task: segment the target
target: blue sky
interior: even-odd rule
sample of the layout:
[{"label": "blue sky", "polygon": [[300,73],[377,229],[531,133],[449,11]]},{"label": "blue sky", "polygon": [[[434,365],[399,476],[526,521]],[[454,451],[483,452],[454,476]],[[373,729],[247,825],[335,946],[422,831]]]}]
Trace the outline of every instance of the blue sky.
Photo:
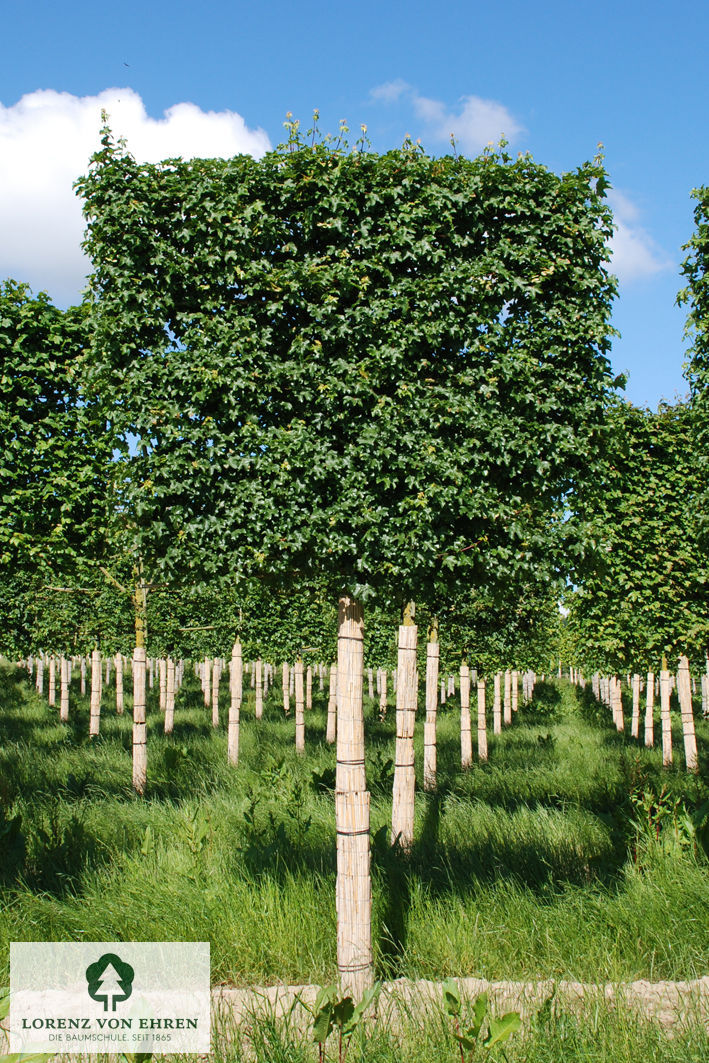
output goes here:
[{"label": "blue sky", "polygon": [[372,2],[178,2],[123,0],[121,4],[18,2],[4,7],[0,63],[0,273],[46,289],[61,306],[78,299],[86,268],[78,249],[82,225],[69,188],[96,145],[101,105],[138,158],[263,152],[281,141],[286,111],[308,126],[314,108],[321,110],[320,128],[334,132],[345,117],[355,137],[364,122],[375,151],[398,146],[407,132],[433,153],[446,152],[451,130],[468,155],[505,133],[513,151],[527,151],[555,171],[569,170],[594,155],[602,141],[613,190],[611,195],[618,225],[613,266],[621,281],[613,322],[623,335],[613,346],[613,367],[630,374],[627,396],[649,406],[684,393],[685,311],[675,306],[683,244],[693,231],[691,188],[709,182],[707,42],[709,7],[697,3],[573,2],[424,3]]}]

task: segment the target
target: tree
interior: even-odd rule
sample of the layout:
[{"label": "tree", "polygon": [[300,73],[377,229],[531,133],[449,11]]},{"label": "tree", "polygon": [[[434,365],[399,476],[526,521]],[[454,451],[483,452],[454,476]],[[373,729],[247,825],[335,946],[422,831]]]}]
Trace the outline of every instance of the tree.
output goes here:
[{"label": "tree", "polygon": [[97,421],[97,405],[87,401],[83,391],[83,358],[88,343],[87,308],[71,307],[64,312],[53,306],[45,292],[33,296],[28,286],[8,279],[0,285],[0,477],[0,563],[13,573],[25,568],[34,573],[70,572],[85,558],[99,555],[103,549],[102,534],[106,521],[106,471],[111,452],[105,427]]},{"label": "tree", "polygon": [[609,430],[601,474],[578,489],[574,502],[575,520],[585,525],[585,538],[593,545],[587,556],[580,584],[566,596],[569,609],[567,637],[575,648],[576,664],[605,671],[657,669],[661,657],[687,654],[702,665],[709,640],[707,565],[697,543],[698,493],[699,482],[694,449],[694,408],[687,404],[661,405],[656,413],[622,401],[609,410]]},{"label": "tree", "polygon": [[[289,144],[262,159],[198,160],[140,166],[103,131],[102,147],[80,184],[88,225],[85,245],[92,259],[93,386],[108,404],[126,460],[125,502],[144,561],[176,576],[274,581],[286,587],[312,576],[340,600],[340,662],[338,666],[338,839],[366,835],[368,824],[361,703],[362,601],[425,601],[435,608],[463,587],[523,586],[538,566],[561,567],[560,541],[551,519],[576,478],[592,470],[599,424],[611,385],[608,359],[610,304],[615,288],[603,265],[612,218],[603,198],[606,179],[599,159],[559,178],[528,157],[489,152],[477,159],[428,157],[411,143],[382,155],[301,139],[293,122]],[[357,990],[371,974],[365,890],[356,903],[355,949],[342,976]]]},{"label": "tree", "polygon": [[709,186],[693,189],[692,196],[696,201],[694,212],[695,232],[684,247],[689,253],[680,268],[688,283],[678,294],[677,303],[689,307],[685,334],[691,341],[686,373],[690,386],[693,411],[693,448],[696,455],[699,490],[698,500],[699,534],[705,551],[709,541],[709,414]]}]

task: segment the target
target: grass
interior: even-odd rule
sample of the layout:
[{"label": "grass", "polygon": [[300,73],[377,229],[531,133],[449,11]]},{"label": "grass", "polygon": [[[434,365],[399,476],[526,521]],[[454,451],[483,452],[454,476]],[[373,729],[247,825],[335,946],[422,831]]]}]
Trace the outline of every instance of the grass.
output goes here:
[{"label": "grass", "polygon": [[[508,1063],[692,1063],[705,1063],[709,1049],[709,1033],[697,1018],[691,1019],[670,1036],[655,1024],[623,1008],[611,1011],[598,1000],[579,1013],[561,1007],[545,1008],[504,1045],[504,1053],[494,1049],[489,1052],[490,1063],[504,1059]],[[460,1063],[460,1052],[448,1019],[441,1012],[412,1006],[396,1027],[380,1023],[354,1035],[346,1058],[352,1063]],[[318,1056],[308,1030],[298,1029],[292,1024],[261,1015],[244,1024],[229,1038],[217,1036],[213,1058],[220,1063],[313,1063]],[[326,1046],[326,1060],[338,1059],[335,1037]],[[479,1061],[488,1055],[480,1050],[473,1058]]]},{"label": "grass", "polygon": [[[326,696],[314,691],[315,709],[307,714],[306,756],[294,752],[294,718],[284,719],[278,683],[259,723],[253,716],[253,691],[243,705],[239,768],[227,765],[225,725],[214,731],[197,682],[190,677],[178,697],[173,737],[163,736],[156,689],[148,697],[148,795],[142,800],[132,794],[130,696],[122,718],[111,707],[112,690],[105,692],[99,740],[88,739],[88,702],[73,691],[69,724],[64,726],[18,670],[0,670],[0,984],[7,981],[10,940],[210,940],[214,983],[333,982],[336,976],[334,891],[335,857],[332,785],[335,751],[325,744]],[[709,722],[697,720],[701,775],[689,776],[682,770],[681,735],[675,718],[675,765],[663,772],[660,754],[616,734],[608,711],[565,684],[539,684],[533,705],[520,708],[511,728],[490,742],[490,762],[460,772],[458,701],[451,698],[439,715],[439,794],[417,793],[416,844],[408,858],[388,847],[395,713],[380,723],[377,705],[366,698],[368,779],[372,792],[374,932],[377,975],[438,979],[449,975],[509,979],[560,977],[589,981],[692,978],[709,973],[709,863],[703,846],[702,805],[708,798]],[[619,1028],[606,1029],[619,1054],[586,1054],[587,1033],[572,1017],[545,1056],[542,1037],[529,1060],[630,1058],[618,1046]],[[407,1060],[439,1058],[423,1053],[414,1035]],[[382,1041],[380,1056],[361,1054],[360,1059],[399,1059]],[[644,813],[636,804],[642,793],[657,798]],[[294,1041],[282,1058],[306,1058]],[[553,1055],[563,1041],[567,1055]]]}]

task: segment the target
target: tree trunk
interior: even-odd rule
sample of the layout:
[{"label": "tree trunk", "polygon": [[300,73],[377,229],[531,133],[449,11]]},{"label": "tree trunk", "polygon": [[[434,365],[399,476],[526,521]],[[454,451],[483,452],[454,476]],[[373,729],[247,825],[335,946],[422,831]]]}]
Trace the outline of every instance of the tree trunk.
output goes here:
[{"label": "tree trunk", "polygon": [[212,671],[211,696],[212,720],[212,727],[219,728],[219,686],[221,670],[221,665],[219,660],[215,659],[213,662]]},{"label": "tree trunk", "polygon": [[282,670],[282,684],[283,708],[285,716],[288,716],[290,711],[290,682],[289,667],[287,663],[283,661]]},{"label": "tree trunk", "polygon": [[509,726],[512,721],[511,694],[511,673],[509,669],[504,672],[504,689],[503,720],[505,726]]},{"label": "tree trunk", "polygon": [[502,675],[499,671],[495,673],[494,680],[493,703],[493,732],[495,736],[501,734],[502,728],[501,697],[501,685]]},{"label": "tree trunk", "polygon": [[646,707],[644,725],[644,743],[646,747],[653,747],[654,743],[654,687],[655,681],[653,672],[647,672],[646,699]]},{"label": "tree trunk", "polygon": [[256,672],[255,679],[255,719],[261,719],[263,714],[263,695],[262,672],[262,661],[260,657],[255,663],[255,668]]},{"label": "tree trunk", "polygon": [[165,704],[164,733],[169,734],[173,733],[174,721],[175,695],[175,683],[176,677],[174,660],[168,655],[166,666],[166,695]]},{"label": "tree trunk", "polygon": [[358,1001],[373,984],[373,962],[371,938],[371,917],[372,899],[369,838],[370,812],[365,772],[363,694],[363,614],[361,605],[346,596],[339,600],[338,619],[337,703],[337,757],[335,807],[336,813],[337,861],[336,895],[338,975],[342,992]]},{"label": "tree trunk", "polygon": [[380,694],[379,699],[380,721],[384,722],[387,712],[387,672],[385,668],[380,671]]},{"label": "tree trunk", "polygon": [[624,733],[624,714],[622,701],[621,682],[617,675],[612,678],[611,696],[616,729],[620,733]]},{"label": "tree trunk", "polygon": [[54,707],[56,704],[56,663],[54,655],[51,655],[49,661],[49,672],[48,695],[48,703],[50,707]]},{"label": "tree trunk", "polygon": [[400,846],[404,851],[409,851],[413,843],[414,829],[415,789],[414,732],[417,703],[417,672],[416,668],[417,628],[413,621],[413,610],[410,604],[405,612],[403,624],[399,628],[396,707],[396,723],[397,727],[393,790],[391,842]]},{"label": "tree trunk", "polygon": [[309,665],[306,672],[306,681],[305,704],[306,710],[312,710],[313,706],[312,695],[312,681],[313,677],[312,666]]},{"label": "tree trunk", "polygon": [[438,623],[434,620],[431,625],[427,647],[426,670],[426,712],[424,728],[424,791],[433,792],[437,789],[437,723],[438,681],[440,648],[438,640]]},{"label": "tree trunk", "polygon": [[91,662],[91,688],[90,711],[90,728],[89,732],[91,736],[95,736],[99,735],[100,717],[101,691],[101,655],[99,650],[95,649],[92,653]]},{"label": "tree trunk", "polygon": [[228,760],[230,764],[237,765],[238,761],[239,747],[240,708],[242,699],[243,679],[242,672],[242,648],[238,639],[234,644],[231,657],[230,674],[230,704],[228,720]]},{"label": "tree trunk", "polygon": [[686,766],[687,771],[694,772],[698,771],[697,745],[693,715],[689,665],[687,656],[680,656],[677,680],[677,689],[681,712]]},{"label": "tree trunk", "polygon": [[159,690],[159,709],[162,714],[166,711],[166,692],[167,684],[166,661],[164,658],[160,658],[158,662]]},{"label": "tree trunk", "polygon": [[298,658],[295,664],[295,747],[297,752],[302,753],[305,751],[305,709],[303,679],[303,662],[301,658]]},{"label": "tree trunk", "polygon": [[212,660],[206,656],[203,663],[202,684],[204,707],[209,709],[211,702],[212,664]]},{"label": "tree trunk", "polygon": [[336,741],[337,723],[337,664],[331,664],[329,676],[328,704],[326,734],[326,743],[332,744]]},{"label": "tree trunk", "polygon": [[119,716],[124,714],[124,686],[123,659],[121,653],[115,654],[115,663],[116,705],[116,712]]},{"label": "tree trunk", "polygon": [[133,788],[140,796],[145,793],[147,777],[146,711],[146,659],[145,648],[137,646],[134,650],[133,659]]},{"label": "tree trunk", "polygon": [[632,677],[632,706],[631,729],[631,737],[638,739],[639,735],[640,696],[640,677],[636,672]]},{"label": "tree trunk", "polygon": [[60,659],[60,720],[65,723],[69,718],[69,685],[71,666],[71,660],[65,660],[63,656]]},{"label": "tree trunk", "polygon": [[484,679],[479,679],[477,683],[478,723],[478,757],[480,762],[487,762],[488,758],[487,732],[486,725],[486,687]]},{"label": "tree trunk", "polygon": [[669,767],[673,762],[670,706],[670,696],[671,692],[670,677],[668,670],[663,666],[660,673],[660,689],[661,711],[662,737],[663,767]]},{"label": "tree trunk", "polygon": [[469,666],[465,662],[460,665],[459,680],[460,704],[460,714],[461,767],[466,770],[473,764],[470,704],[470,687],[471,687]]}]

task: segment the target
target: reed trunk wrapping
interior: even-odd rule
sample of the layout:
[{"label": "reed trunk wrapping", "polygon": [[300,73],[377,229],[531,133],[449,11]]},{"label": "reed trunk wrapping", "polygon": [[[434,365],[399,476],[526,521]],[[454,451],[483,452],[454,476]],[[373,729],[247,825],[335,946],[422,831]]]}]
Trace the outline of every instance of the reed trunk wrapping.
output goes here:
[{"label": "reed trunk wrapping", "polygon": [[283,706],[284,714],[288,717],[290,710],[290,682],[289,665],[285,662],[283,662],[282,669],[282,684]]},{"label": "reed trunk wrapping", "polygon": [[617,676],[612,677],[612,691],[611,695],[613,703],[615,725],[618,732],[620,733],[624,732],[624,716],[622,699],[621,682]]},{"label": "reed trunk wrapping", "polygon": [[202,682],[203,698],[205,707],[209,709],[211,702],[211,679],[212,663],[211,659],[207,657],[204,661],[202,667]]},{"label": "reed trunk wrapping", "polygon": [[40,696],[43,694],[43,685],[44,665],[41,658],[37,660],[36,673],[36,687],[37,691]]},{"label": "reed trunk wrapping", "polygon": [[69,718],[69,685],[71,664],[70,660],[65,660],[63,656],[60,659],[60,720],[65,723]]},{"label": "reed trunk wrapping", "polygon": [[437,788],[437,723],[438,681],[440,650],[440,646],[437,640],[427,642],[425,699],[426,703],[426,712],[424,728],[424,790],[428,792],[435,792]]},{"label": "reed trunk wrapping", "polygon": [[166,709],[166,689],[167,685],[166,662],[165,658],[160,658],[158,662],[159,694],[159,709],[161,713],[164,713]]},{"label": "reed trunk wrapping", "polygon": [[693,714],[689,664],[687,656],[680,656],[677,678],[677,690],[681,713],[685,754],[686,770],[692,772],[698,772],[697,746]]},{"label": "reed trunk wrapping", "polygon": [[153,690],[154,684],[154,658],[149,658],[146,662],[148,669],[148,683],[149,689]]},{"label": "reed trunk wrapping", "polygon": [[512,721],[511,694],[511,673],[509,669],[504,672],[504,691],[503,714],[503,721],[505,726],[509,726]]},{"label": "reed trunk wrapping", "polygon": [[446,704],[446,686],[444,678],[440,678],[440,702],[442,706]]},{"label": "reed trunk wrapping", "polygon": [[295,747],[297,752],[302,753],[305,751],[305,709],[303,675],[303,661],[299,658],[295,664],[294,670],[295,698]]},{"label": "reed trunk wrapping", "polygon": [[240,642],[236,640],[232,649],[230,668],[230,704],[228,720],[228,762],[233,765],[238,764],[239,746],[240,709],[242,700],[243,684],[243,665],[242,648]]},{"label": "reed trunk wrapping", "polygon": [[337,723],[337,664],[331,664],[329,674],[328,704],[326,732],[326,743],[332,744],[336,741]]},{"label": "reed trunk wrapping", "polygon": [[631,737],[637,739],[639,736],[640,697],[640,677],[636,672],[632,677],[632,706],[631,729]]},{"label": "reed trunk wrapping", "polygon": [[219,660],[214,660],[212,670],[211,693],[212,725],[215,729],[219,727],[219,687],[221,672],[221,664]]},{"label": "reed trunk wrapping", "polygon": [[262,672],[262,661],[259,657],[255,663],[255,719],[261,719],[263,714],[263,695]]},{"label": "reed trunk wrapping", "polygon": [[371,667],[367,669],[368,679],[368,695],[371,700],[374,696],[373,685],[373,671]]},{"label": "reed trunk wrapping", "polygon": [[660,673],[660,692],[662,736],[663,767],[669,767],[672,763],[673,758],[671,725],[670,706],[670,699],[671,689],[669,672],[663,668]]},{"label": "reed trunk wrapping", "polygon": [[463,663],[460,667],[459,677],[460,709],[461,714],[460,719],[461,768],[468,769],[472,764],[473,758],[470,707],[470,673],[468,663]]},{"label": "reed trunk wrapping", "polygon": [[416,669],[417,625],[408,623],[399,626],[396,708],[396,721],[397,731],[393,787],[392,826],[391,838],[392,844],[398,843],[407,852],[413,844],[414,826],[415,765],[414,756],[414,732],[417,703],[417,673]]},{"label": "reed trunk wrapping", "polygon": [[52,707],[56,705],[56,663],[54,655],[51,655],[49,662],[48,705]]},{"label": "reed trunk wrapping", "polygon": [[174,725],[175,693],[176,679],[176,674],[175,663],[169,655],[166,664],[166,695],[164,725],[164,734],[172,734]]},{"label": "reed trunk wrapping", "polygon": [[338,606],[338,657],[336,673],[337,687],[337,757],[335,807],[337,842],[337,869],[336,892],[338,974],[341,991],[358,1001],[372,985],[374,976],[371,937],[371,916],[372,900],[369,840],[369,795],[366,789],[364,750],[363,675],[363,614],[361,604],[344,596]]},{"label": "reed trunk wrapping", "polygon": [[124,681],[123,659],[121,654],[117,653],[115,657],[115,677],[116,699],[116,712],[119,716],[124,714]]},{"label": "reed trunk wrapping", "polygon": [[480,762],[486,762],[488,759],[488,751],[486,721],[486,689],[485,680],[479,679],[477,683],[478,725],[478,757]]},{"label": "reed trunk wrapping", "polygon": [[386,669],[382,669],[380,673],[379,710],[380,708],[380,720],[383,722],[386,717],[387,711],[387,700],[388,696],[387,689],[387,673]]},{"label": "reed trunk wrapping", "polygon": [[144,647],[135,647],[133,655],[133,788],[140,796],[145,793],[147,777],[146,709],[146,655]]},{"label": "reed trunk wrapping", "polygon": [[499,671],[495,673],[494,679],[493,702],[493,734],[498,735],[502,733],[501,690],[501,685],[502,675]]},{"label": "reed trunk wrapping", "polygon": [[313,675],[311,666],[308,666],[306,674],[306,687],[305,702],[306,710],[312,710],[313,706],[312,695],[312,683]]},{"label": "reed trunk wrapping", "polygon": [[101,656],[99,650],[93,650],[91,657],[91,687],[90,710],[90,727],[89,732],[91,736],[99,735],[101,694]]},{"label": "reed trunk wrapping", "polygon": [[511,673],[510,683],[511,681],[511,707],[512,713],[516,713],[518,710],[518,672],[514,669]]}]

